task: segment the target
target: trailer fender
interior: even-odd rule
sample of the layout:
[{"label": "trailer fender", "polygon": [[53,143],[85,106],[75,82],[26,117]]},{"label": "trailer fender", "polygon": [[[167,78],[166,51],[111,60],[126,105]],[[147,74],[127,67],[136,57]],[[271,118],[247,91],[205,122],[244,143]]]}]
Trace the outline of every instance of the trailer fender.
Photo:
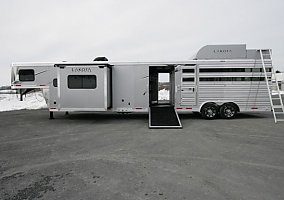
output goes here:
[{"label": "trailer fender", "polygon": [[206,104],[214,104],[219,107],[220,105],[215,102],[207,101],[203,102],[199,107],[199,112],[201,112],[202,107]]},{"label": "trailer fender", "polygon": [[221,105],[221,106],[225,104],[232,104],[237,108],[237,112],[240,112],[240,109],[238,105],[234,102],[226,102]]}]

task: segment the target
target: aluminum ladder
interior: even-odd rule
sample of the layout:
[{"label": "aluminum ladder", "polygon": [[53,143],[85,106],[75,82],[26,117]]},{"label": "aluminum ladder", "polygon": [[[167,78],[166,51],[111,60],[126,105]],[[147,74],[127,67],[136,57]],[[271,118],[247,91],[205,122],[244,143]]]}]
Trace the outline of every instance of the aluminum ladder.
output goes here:
[{"label": "aluminum ladder", "polygon": [[[264,73],[267,87],[272,110],[275,123],[279,122],[280,121],[284,121],[284,108],[282,98],[278,84],[276,79],[276,75],[273,67],[272,60],[272,54],[271,49],[261,49],[259,50]],[[272,74],[271,78],[267,76],[267,68],[270,67],[271,67],[271,72]],[[271,63],[267,64],[267,59],[271,59]],[[277,94],[273,94],[272,92],[273,88],[276,93]]]}]

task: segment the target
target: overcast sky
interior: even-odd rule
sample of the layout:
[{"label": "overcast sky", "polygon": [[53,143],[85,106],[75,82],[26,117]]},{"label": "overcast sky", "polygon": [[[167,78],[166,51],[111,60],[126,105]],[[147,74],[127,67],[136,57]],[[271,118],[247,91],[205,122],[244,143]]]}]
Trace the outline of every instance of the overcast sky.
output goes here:
[{"label": "overcast sky", "polygon": [[284,71],[284,0],[278,0],[152,0],[52,0],[0,0],[0,85],[10,85],[10,63],[15,62],[74,61],[91,61],[98,56],[105,56],[114,61],[160,61],[187,60],[203,46],[209,44],[247,44],[247,48],[272,48],[275,68]]}]

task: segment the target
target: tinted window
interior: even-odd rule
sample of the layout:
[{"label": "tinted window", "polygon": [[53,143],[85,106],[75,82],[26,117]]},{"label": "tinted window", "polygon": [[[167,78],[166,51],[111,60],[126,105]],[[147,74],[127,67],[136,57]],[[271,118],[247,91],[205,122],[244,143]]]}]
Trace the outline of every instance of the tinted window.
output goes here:
[{"label": "tinted window", "polygon": [[266,79],[263,77],[203,77],[198,80],[202,81],[263,81]]},{"label": "tinted window", "polygon": [[262,72],[264,70],[261,68],[252,68],[252,70],[251,68],[252,72]]},{"label": "tinted window", "polygon": [[194,82],[194,78],[183,78],[183,82]]},{"label": "tinted window", "polygon": [[33,69],[22,69],[20,70],[19,71],[19,80],[22,81],[33,81],[35,80],[35,76],[34,71]]},{"label": "tinted window", "polygon": [[[218,73],[218,72],[222,73],[239,72],[263,72],[263,68],[204,68],[200,69],[200,72],[207,73]],[[271,72],[271,68],[266,68],[267,73],[268,72]]]},{"label": "tinted window", "polygon": [[95,89],[97,84],[96,83],[96,76],[94,75],[69,75],[68,78],[68,88],[71,89]]},{"label": "tinted window", "polygon": [[203,68],[199,70],[201,71],[200,72],[211,73],[222,72],[220,73],[229,72],[247,72],[246,70],[248,69],[244,68]]},{"label": "tinted window", "polygon": [[194,73],[194,69],[183,69],[182,72],[185,73]]}]

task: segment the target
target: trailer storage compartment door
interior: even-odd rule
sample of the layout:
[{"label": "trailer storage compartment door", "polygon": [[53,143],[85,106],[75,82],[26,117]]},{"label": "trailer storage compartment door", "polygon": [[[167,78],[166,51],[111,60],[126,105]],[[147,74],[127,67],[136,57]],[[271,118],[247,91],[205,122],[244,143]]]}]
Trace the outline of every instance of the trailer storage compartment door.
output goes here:
[{"label": "trailer storage compartment door", "polygon": [[72,65],[66,66],[59,66],[57,70],[58,84],[58,95],[59,99],[58,103],[58,107],[60,111],[106,111],[111,105],[111,86],[110,67],[104,66]]}]

